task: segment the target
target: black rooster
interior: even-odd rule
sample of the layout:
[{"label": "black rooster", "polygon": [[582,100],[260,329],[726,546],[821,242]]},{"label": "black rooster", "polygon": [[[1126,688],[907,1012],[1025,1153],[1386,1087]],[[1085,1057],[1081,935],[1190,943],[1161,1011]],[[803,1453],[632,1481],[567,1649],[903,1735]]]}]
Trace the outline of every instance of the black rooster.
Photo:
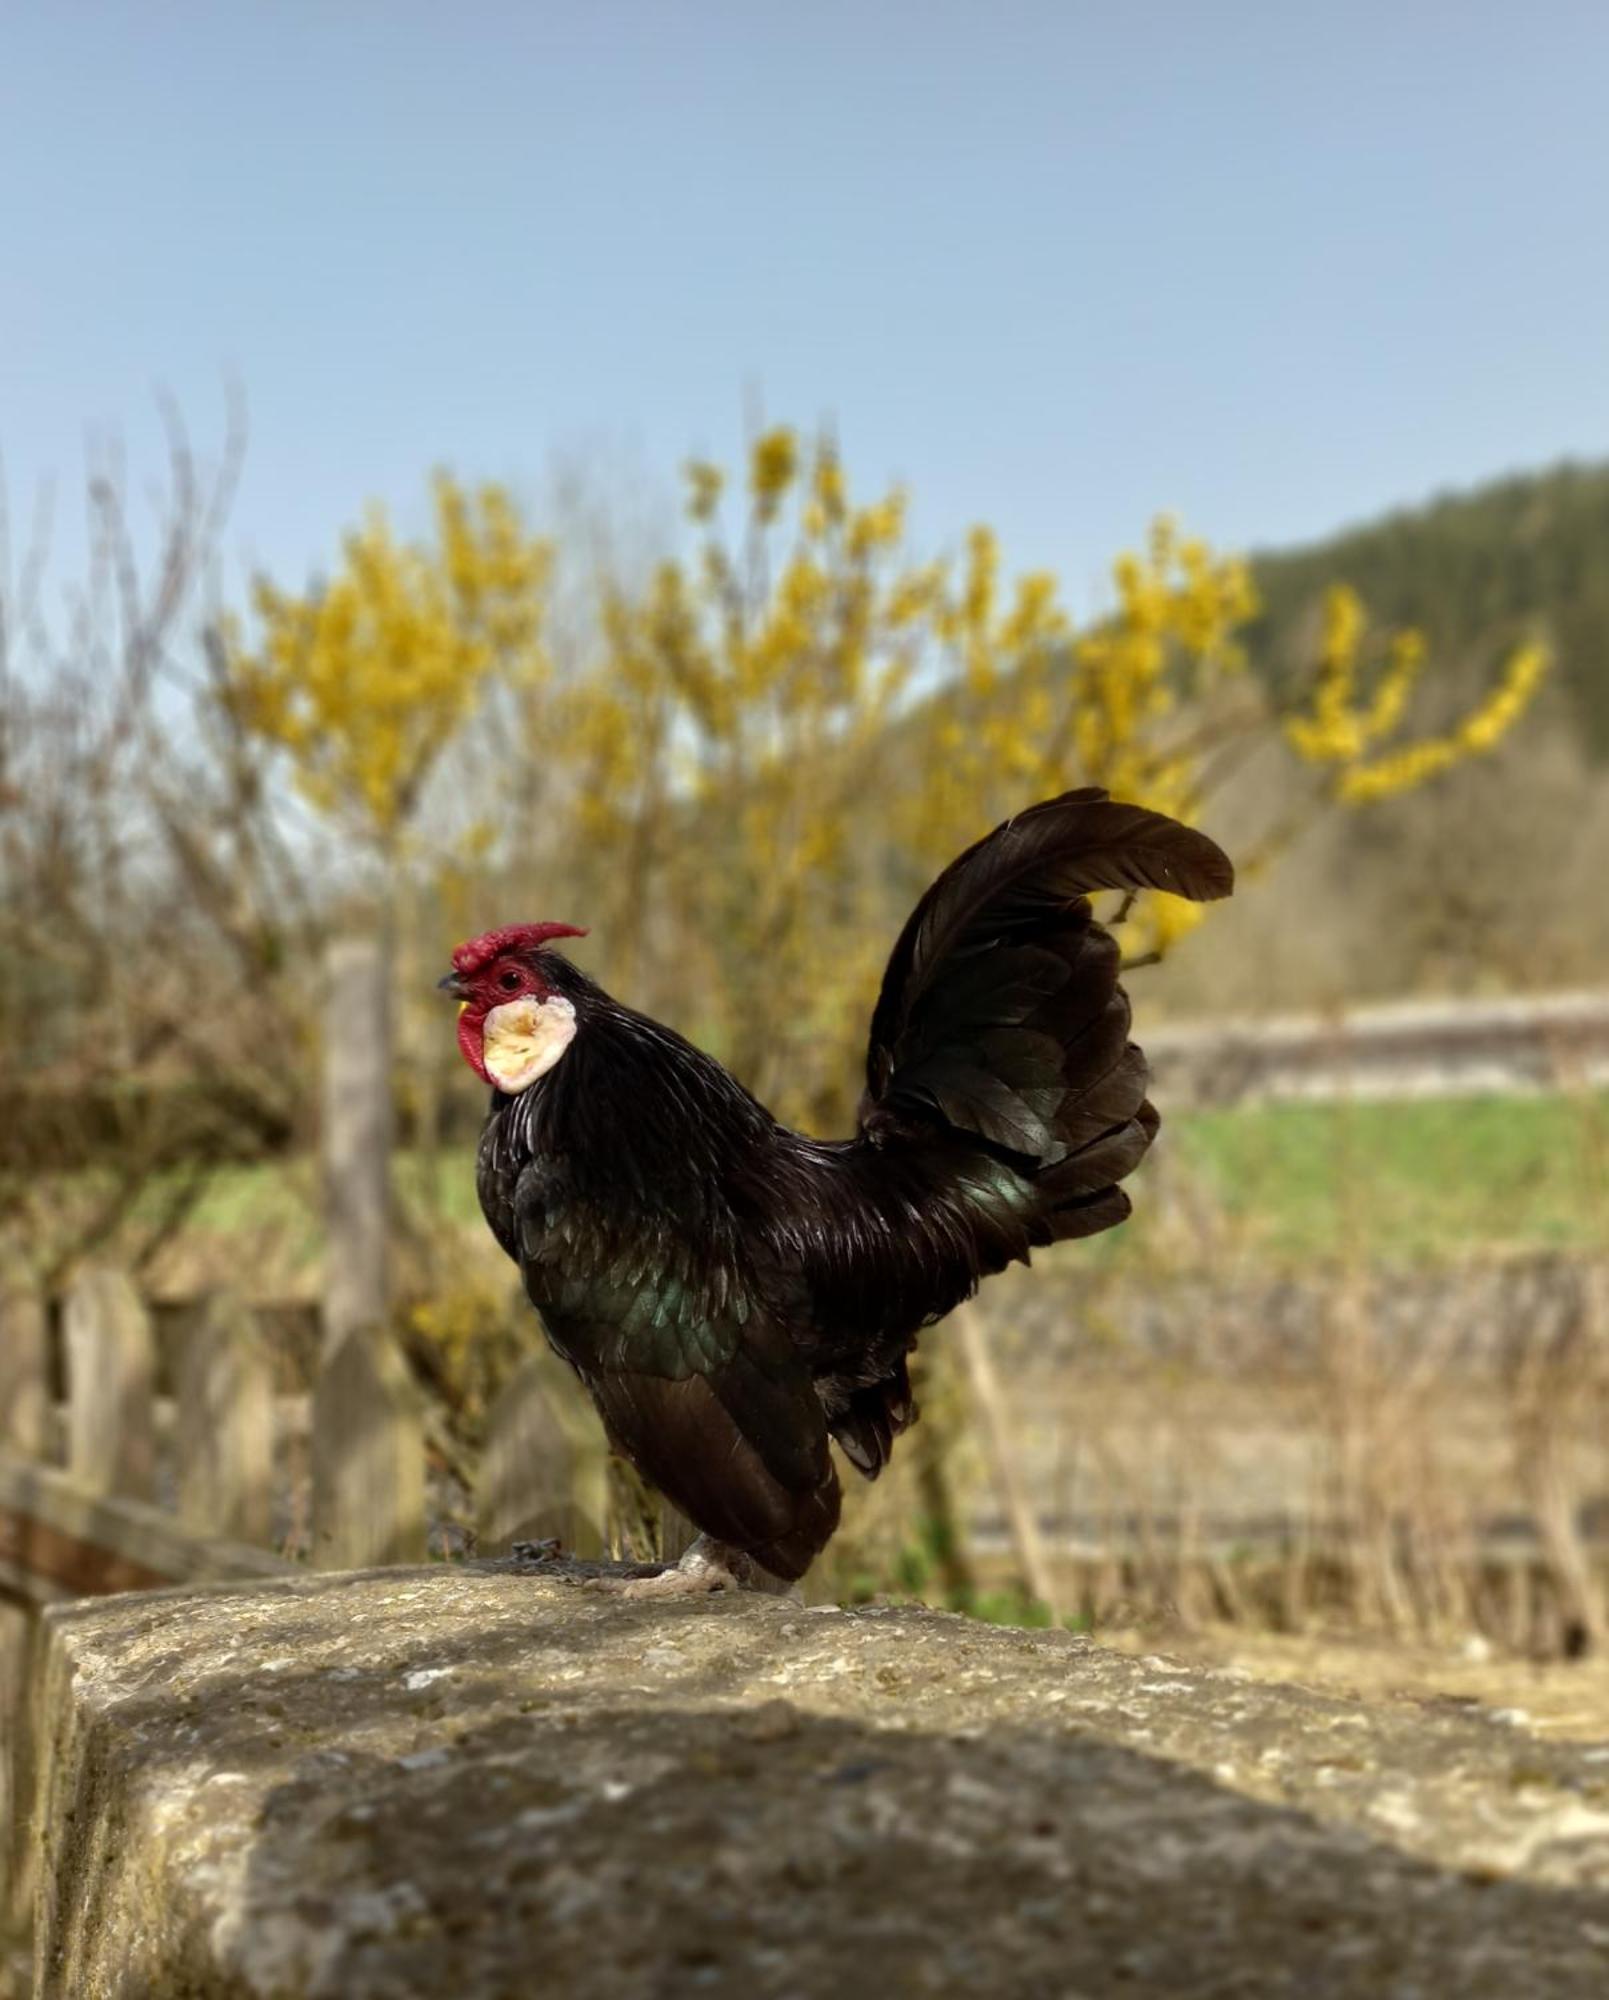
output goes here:
[{"label": "black rooster", "polygon": [[477,1158],[480,1203],[497,1240],[517,1263],[553,1346],[580,1374],[617,1448],[703,1531],[688,1555],[649,1587],[694,1589],[799,1578],[836,1529],[841,1497],[828,1439],[871,1479],[915,1415],[906,1366],[918,1333],[1031,1248],[1108,1229],[1130,1212],[1119,1183],[1141,1159],[1158,1129],[1112,935],[1092,918],[1090,891],[1157,889],[1203,901],[1230,893],[1233,868],[1212,840],[1169,819],[1085,788],[1023,811],[958,857],[921,899],[894,947],[873,1017],[857,1136],[823,1142],[783,1127],[716,1061],[667,1028],[617,1003],[549,945],[571,925],[513,925],[460,946],[444,986],[460,999],[460,1048],[495,1094]]}]

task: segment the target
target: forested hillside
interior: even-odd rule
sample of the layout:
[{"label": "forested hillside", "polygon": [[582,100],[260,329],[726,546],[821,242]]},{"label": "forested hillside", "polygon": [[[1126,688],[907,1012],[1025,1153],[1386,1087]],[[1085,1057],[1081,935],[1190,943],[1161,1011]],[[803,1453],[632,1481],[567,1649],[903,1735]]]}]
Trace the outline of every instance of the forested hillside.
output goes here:
[{"label": "forested hillside", "polygon": [[1254,567],[1265,610],[1252,636],[1257,657],[1276,678],[1299,658],[1304,632],[1325,587],[1339,581],[1354,586],[1380,622],[1421,627],[1445,666],[1489,670],[1494,658],[1517,637],[1539,629],[1556,651],[1558,677],[1583,725],[1583,737],[1595,761],[1609,760],[1609,464],[1566,463],[1546,471],[1513,477],[1392,514],[1309,547],[1257,556]]}]

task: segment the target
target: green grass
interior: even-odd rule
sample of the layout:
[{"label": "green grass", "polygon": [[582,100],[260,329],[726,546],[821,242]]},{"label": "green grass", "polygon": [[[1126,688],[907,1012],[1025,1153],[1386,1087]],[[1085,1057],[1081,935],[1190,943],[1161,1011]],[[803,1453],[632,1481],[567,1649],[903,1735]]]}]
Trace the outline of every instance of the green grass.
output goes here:
[{"label": "green grass", "polygon": [[1439,1261],[1496,1251],[1602,1247],[1609,1236],[1609,1094],[1479,1097],[1384,1103],[1280,1104],[1173,1116],[1166,1125],[1178,1162],[1233,1230],[1276,1259],[1357,1253],[1379,1258]]}]

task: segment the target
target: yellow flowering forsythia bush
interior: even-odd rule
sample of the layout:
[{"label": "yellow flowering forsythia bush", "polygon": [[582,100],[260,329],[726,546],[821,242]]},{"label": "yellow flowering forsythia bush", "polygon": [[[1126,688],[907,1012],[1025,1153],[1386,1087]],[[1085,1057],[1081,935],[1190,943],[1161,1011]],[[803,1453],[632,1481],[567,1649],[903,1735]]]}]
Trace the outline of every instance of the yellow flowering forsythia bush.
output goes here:
[{"label": "yellow flowering forsythia bush", "polygon": [[[493,687],[516,689],[499,741],[511,802],[504,865],[530,907],[481,911],[488,919],[552,915],[593,925],[609,982],[708,1041],[786,1116],[841,1123],[845,1101],[800,1097],[809,1079],[850,1078],[884,954],[910,900],[957,850],[1021,804],[1083,782],[1187,818],[1197,815],[1235,746],[1273,730],[1316,775],[1318,800],[1354,807],[1419,784],[1495,743],[1524,710],[1547,663],[1537,646],[1516,652],[1492,693],[1444,733],[1414,739],[1404,728],[1426,647],[1412,631],[1372,640],[1355,594],[1331,592],[1317,662],[1280,717],[1247,672],[1241,636],[1259,608],[1248,567],[1159,522],[1144,550],[1117,560],[1111,611],[1077,630],[1048,572],[1005,581],[995,536],[977,527],[957,562],[918,562],[907,550],[903,493],[855,497],[835,447],[779,427],[754,440],[744,490],[729,504],[724,470],[699,461],[686,469],[694,548],[635,584],[605,584],[591,640],[558,673],[543,650],[548,554],[497,487],[471,495],[438,479],[434,547],[403,547],[378,517],[348,541],[343,568],[322,594],[298,598],[258,585],[259,647],[231,638],[228,696],[250,728],[289,753],[305,795],[389,843],[412,814],[443,746]],[[1162,951],[1203,914],[1199,907],[1151,896],[1131,920],[1130,955]],[[461,859],[439,887],[460,913],[466,905]]]},{"label": "yellow flowering forsythia bush", "polygon": [[1383,661],[1370,686],[1362,685],[1368,623],[1362,602],[1351,588],[1338,584],[1327,593],[1321,659],[1308,706],[1285,722],[1286,736],[1304,760],[1331,770],[1333,797],[1351,806],[1410,790],[1462,760],[1492,750],[1527,708],[1550,662],[1545,648],[1533,641],[1514,650],[1493,690],[1445,733],[1403,743],[1398,739],[1408,700],[1426,661],[1422,637],[1411,629],[1391,636],[1383,648]]},{"label": "yellow flowering forsythia bush", "polygon": [[237,625],[225,629],[225,697],[246,729],[290,753],[299,787],[311,804],[388,848],[395,846],[442,751],[492,682],[523,681],[542,671],[542,613],[551,556],[546,544],[528,535],[508,494],[492,485],[470,495],[444,474],[434,484],[436,543],[428,548],[400,545],[379,511],[346,541],[342,568],[322,589],[297,597],[260,578],[253,599],[262,634],[256,651],[245,648]]}]

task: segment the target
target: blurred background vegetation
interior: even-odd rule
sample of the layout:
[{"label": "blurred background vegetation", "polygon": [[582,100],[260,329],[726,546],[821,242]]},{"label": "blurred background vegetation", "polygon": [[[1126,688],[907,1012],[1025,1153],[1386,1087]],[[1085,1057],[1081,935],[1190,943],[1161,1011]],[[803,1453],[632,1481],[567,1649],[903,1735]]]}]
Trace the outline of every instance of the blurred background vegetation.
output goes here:
[{"label": "blurred background vegetation", "polygon": [[[385,936],[395,1003],[397,1329],[436,1407],[441,1548],[465,1544],[474,1459],[495,1394],[539,1337],[474,1209],[470,1157],[482,1109],[432,985],[454,942],[496,922],[556,917],[593,927],[579,953],[608,986],[712,1048],[783,1115],[822,1133],[850,1129],[869,1010],[888,945],[916,894],[958,849],[1021,804],[1090,780],[1211,827],[1242,862],[1237,900],[1213,913],[1150,897],[1124,919],[1138,1024],[1335,1007],[1369,997],[1517,994],[1603,980],[1609,780],[1598,714],[1609,475],[1565,466],[1290,554],[1224,555],[1164,518],[1114,564],[1103,610],[1075,625],[1053,574],[1018,574],[986,526],[949,557],[912,548],[902,491],[860,494],[834,437],[762,427],[738,468],[686,464],[684,531],[621,562],[591,505],[532,519],[507,489],[433,476],[428,535],[404,540],[377,509],[351,531],[312,590],[259,576],[246,606],[207,605],[202,589],[245,439],[206,477],[173,419],[163,541],[142,563],[115,480],[92,486],[93,556],[65,626],[50,623],[30,563],[7,595],[0,709],[1,1198],[9,1243],[53,1289],[88,1257],[117,1255],[170,1310],[241,1271],[282,1330],[286,1384],[306,1379],[324,1239],[316,1150],[323,947],[356,927]],[[1561,1071],[1539,1094],[1394,1103],[1172,1103],[1130,1227],[988,1289],[982,1308],[1010,1407],[1006,1438],[977,1432],[976,1393],[942,1334],[925,1343],[925,1420],[892,1477],[855,1501],[820,1588],[912,1591],[1001,1616],[1347,1621],[1402,1631],[1475,1623],[1526,1644],[1541,1613],[1493,1596],[1492,1524],[1537,1513],[1536,1467],[1571,1496],[1559,1531],[1574,1552],[1603,1473],[1590,1441],[1605,1389],[1598,1293],[1609,1135],[1603,1099]],[[1550,1598],[1546,1645],[1601,1632],[1600,1589]],[[1020,1476],[1059,1558],[1014,1538],[1000,1478]]]}]

